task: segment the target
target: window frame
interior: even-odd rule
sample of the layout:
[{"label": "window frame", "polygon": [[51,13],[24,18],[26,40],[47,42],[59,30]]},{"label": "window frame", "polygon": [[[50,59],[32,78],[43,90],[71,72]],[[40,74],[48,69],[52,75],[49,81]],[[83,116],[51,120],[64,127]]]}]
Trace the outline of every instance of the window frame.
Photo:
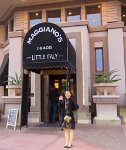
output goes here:
[{"label": "window frame", "polygon": [[[122,15],[124,15],[122,14],[122,8],[126,10],[126,5],[121,5],[121,21],[124,22],[124,26],[126,26],[126,21],[124,21],[122,19],[123,17]],[[125,18],[126,18],[126,14],[125,14]],[[126,20],[126,19],[125,20]]]},{"label": "window frame", "polygon": [[60,11],[60,22],[50,22],[51,23],[61,23],[61,8],[57,9],[47,9],[46,12],[46,21],[49,22],[49,21],[48,20],[48,12],[59,11]]},{"label": "window frame", "polygon": [[[104,72],[104,52],[103,47],[95,47],[95,72]],[[97,70],[97,62],[96,51],[99,49],[103,50],[102,51],[102,70],[101,71]]]},{"label": "window frame", "polygon": [[[66,22],[70,22],[81,21],[81,6],[78,6],[74,7],[70,7],[72,8],[68,7],[65,7],[65,20]],[[79,8],[80,10],[80,20],[76,20],[68,21],[67,18],[67,10],[72,9],[70,10],[77,9]]]},{"label": "window frame", "polygon": [[101,20],[100,18],[101,25],[99,26],[92,26],[88,25],[92,28],[93,27],[98,27],[102,26],[102,7],[101,9],[102,5],[103,4],[96,4],[92,5],[86,5],[85,8],[85,17],[88,22],[90,21],[87,20],[87,16],[88,12],[87,14],[87,8],[90,7],[96,6],[100,5],[100,9],[99,7],[100,12],[100,16]]},{"label": "window frame", "polygon": [[[34,11],[30,11],[28,12],[28,28],[31,29],[33,26],[30,26],[30,13],[38,13],[38,12],[41,12],[41,22],[42,22],[42,10],[34,10]],[[35,26],[35,25],[34,26]]]}]

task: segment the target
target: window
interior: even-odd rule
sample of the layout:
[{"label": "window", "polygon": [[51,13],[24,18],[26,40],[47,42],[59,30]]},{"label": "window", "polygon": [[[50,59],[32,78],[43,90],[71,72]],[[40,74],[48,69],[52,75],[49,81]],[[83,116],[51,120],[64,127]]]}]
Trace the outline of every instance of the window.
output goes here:
[{"label": "window", "polygon": [[48,22],[55,23],[61,22],[61,10],[50,10],[52,11],[47,11],[47,18]]},{"label": "window", "polygon": [[121,7],[121,12],[122,22],[123,20],[125,27],[126,25],[126,7]]},{"label": "window", "polygon": [[97,48],[95,49],[96,63],[96,71],[99,71],[97,72],[102,71],[104,70],[103,63],[103,48]]},{"label": "window", "polygon": [[9,31],[12,31],[10,32],[14,31],[14,19],[12,19],[11,21],[10,19],[9,27]]},{"label": "window", "polygon": [[102,5],[97,5],[95,6],[87,6],[86,9],[86,15],[88,16],[86,16],[89,23],[89,26],[96,27],[97,26],[101,26],[101,8],[100,10],[101,6]]},{"label": "window", "polygon": [[41,23],[42,21],[42,12],[40,11],[38,12],[33,12],[29,13],[29,17],[30,21],[29,22],[30,28],[36,25],[37,24]]},{"label": "window", "polygon": [[81,8],[69,8],[67,9],[66,10],[66,19],[68,22],[71,21],[76,21],[81,20],[81,14],[80,16],[81,12]]},{"label": "window", "polygon": [[5,27],[5,41],[9,40],[8,39],[8,23]]}]

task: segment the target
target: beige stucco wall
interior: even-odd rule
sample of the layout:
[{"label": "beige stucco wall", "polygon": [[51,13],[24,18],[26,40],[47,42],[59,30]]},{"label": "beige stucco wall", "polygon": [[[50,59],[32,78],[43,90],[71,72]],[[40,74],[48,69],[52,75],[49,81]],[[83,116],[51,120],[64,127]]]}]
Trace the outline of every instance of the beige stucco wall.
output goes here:
[{"label": "beige stucco wall", "polygon": [[0,44],[3,44],[5,41],[5,26],[4,25],[0,25]]},{"label": "beige stucco wall", "polygon": [[[123,32],[122,28],[114,29],[109,29],[105,31],[99,31],[91,32],[90,34],[90,29],[88,30],[87,24],[82,24],[84,25],[72,25],[64,26],[63,29],[67,35],[74,35],[72,36],[74,37],[70,36],[72,43],[76,49],[77,63],[77,68],[76,72],[77,76],[77,98],[81,107],[82,105],[88,106],[90,103],[90,98],[91,100],[90,93],[90,86],[91,86],[89,78],[90,78],[90,58],[89,37],[92,38],[96,38],[100,40],[96,42],[101,42],[101,38],[106,37],[104,38],[108,38],[108,42],[109,60],[108,59],[109,65],[109,70],[116,69],[118,69],[122,80],[117,83],[118,85],[118,91],[120,95],[121,93],[121,98],[119,104],[122,105],[126,105],[125,98],[125,82],[126,84],[125,77],[124,53],[123,36]],[[21,36],[16,36],[14,37],[10,37],[9,42],[10,44],[4,47],[0,47],[0,64],[2,63],[2,59],[5,53],[9,52],[9,76],[13,76],[16,71],[19,74],[23,73],[22,72],[22,49],[23,37]],[[113,1],[107,1],[101,2],[102,6],[101,8],[102,10],[102,25],[106,26],[107,23],[112,22],[117,22],[121,21],[121,4],[120,2],[116,0],[111,0]],[[18,11],[14,12],[14,30],[15,32],[19,32],[23,31],[25,34],[28,30],[28,11],[23,9],[25,8],[20,8],[20,11]],[[30,109],[33,111],[39,111],[40,109],[40,85],[40,81],[38,76],[35,76],[35,83],[31,86],[34,86],[33,90],[37,90],[35,92],[35,98],[33,102],[35,106]],[[85,6],[89,4],[93,4],[88,1],[86,5],[81,3],[77,6],[81,6],[81,19],[85,21],[86,17],[85,10]],[[0,45],[4,43],[5,37],[5,29],[4,25],[0,25]],[[63,5],[65,6],[55,7],[57,8],[61,8],[61,22],[64,23],[65,21],[65,7],[72,7],[72,5],[68,6]],[[42,21],[46,21],[46,8],[42,9]],[[34,7],[33,11],[38,9],[37,8],[39,7]],[[4,89],[0,89],[0,93],[2,93]],[[51,9],[50,3],[49,5],[50,9]],[[74,21],[73,24],[77,24]],[[102,42],[103,46],[105,45]],[[99,28],[98,26],[97,29]],[[36,84],[36,89],[35,87]]]},{"label": "beige stucco wall", "polygon": [[41,106],[40,103],[41,105],[41,90],[40,92],[41,88],[40,86],[41,86],[40,74],[36,74],[36,72],[33,76],[32,74],[32,80],[31,85],[33,93],[34,91],[34,96],[33,103],[34,103],[31,108],[30,108],[32,112],[41,112],[41,108],[40,110]]},{"label": "beige stucco wall", "polygon": [[119,28],[115,29],[108,29],[108,50],[109,56],[108,54],[109,58],[109,70],[111,70],[115,69],[119,71],[117,72],[120,76],[121,80],[117,82],[118,88],[118,93],[119,93],[121,97],[119,103],[121,105],[126,105],[125,94],[126,89],[125,84],[125,67],[124,56],[124,52],[123,35],[123,30],[122,28]]},{"label": "beige stucco wall", "polygon": [[[51,9],[61,9],[61,22],[66,22],[65,19],[65,8],[68,7],[69,8],[73,6],[71,5],[68,4],[67,6],[65,4],[64,6],[60,5],[56,5],[51,8],[50,3],[48,7],[48,5],[45,6],[47,7],[42,9],[37,6],[34,7],[34,9],[28,11],[22,7],[22,10],[20,7],[20,11],[18,11],[14,12],[14,31],[20,31],[24,30],[25,34],[28,30],[28,18],[29,20],[28,13],[29,11],[33,11],[42,10],[42,21],[45,22],[47,17],[46,16],[46,10]],[[101,4],[101,8],[102,14],[101,12],[102,20],[102,25],[106,25],[109,22],[116,22],[121,21],[121,2],[120,2],[117,0],[114,0],[110,1],[102,1],[96,4]],[[76,4],[76,7],[81,7],[81,20],[85,20],[86,18],[86,13],[85,6],[90,5],[96,5],[95,1],[94,3],[89,1],[90,2],[84,3],[85,2]],[[75,4],[73,3],[74,8],[75,6]]]},{"label": "beige stucco wall", "polygon": [[[23,37],[19,35],[20,36],[15,36],[17,35],[13,36],[10,32],[10,37],[9,42],[10,40],[9,49],[9,76],[15,76],[15,72],[19,75],[23,74],[22,73],[22,58],[23,42]],[[17,32],[13,33],[16,34],[16,33]]]},{"label": "beige stucco wall", "polygon": [[28,30],[28,19],[29,21],[28,16],[28,12],[26,11],[16,11],[14,15],[14,31],[24,31],[26,33]]},{"label": "beige stucco wall", "polygon": [[121,21],[121,3],[120,2],[116,0],[111,0],[113,1],[107,1],[106,8],[106,12],[107,22],[114,22]]}]

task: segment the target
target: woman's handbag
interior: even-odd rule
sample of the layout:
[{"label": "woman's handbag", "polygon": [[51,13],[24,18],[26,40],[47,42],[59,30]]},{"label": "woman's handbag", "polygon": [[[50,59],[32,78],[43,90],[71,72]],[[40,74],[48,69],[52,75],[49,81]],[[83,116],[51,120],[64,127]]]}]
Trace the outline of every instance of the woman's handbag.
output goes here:
[{"label": "woman's handbag", "polygon": [[72,117],[68,115],[65,115],[64,120],[65,123],[70,123],[72,119]]}]

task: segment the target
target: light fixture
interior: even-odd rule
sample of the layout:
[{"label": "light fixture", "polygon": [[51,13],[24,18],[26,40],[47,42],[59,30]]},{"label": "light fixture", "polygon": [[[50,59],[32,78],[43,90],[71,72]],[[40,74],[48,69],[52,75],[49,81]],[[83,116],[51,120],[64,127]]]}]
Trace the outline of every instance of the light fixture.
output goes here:
[{"label": "light fixture", "polygon": [[38,16],[38,13],[34,14],[37,16]]},{"label": "light fixture", "polygon": [[98,8],[101,8],[101,5],[98,5]]},{"label": "light fixture", "polygon": [[124,14],[123,15],[124,18],[126,15]]},{"label": "light fixture", "polygon": [[73,13],[71,12],[67,13],[70,15]]}]

